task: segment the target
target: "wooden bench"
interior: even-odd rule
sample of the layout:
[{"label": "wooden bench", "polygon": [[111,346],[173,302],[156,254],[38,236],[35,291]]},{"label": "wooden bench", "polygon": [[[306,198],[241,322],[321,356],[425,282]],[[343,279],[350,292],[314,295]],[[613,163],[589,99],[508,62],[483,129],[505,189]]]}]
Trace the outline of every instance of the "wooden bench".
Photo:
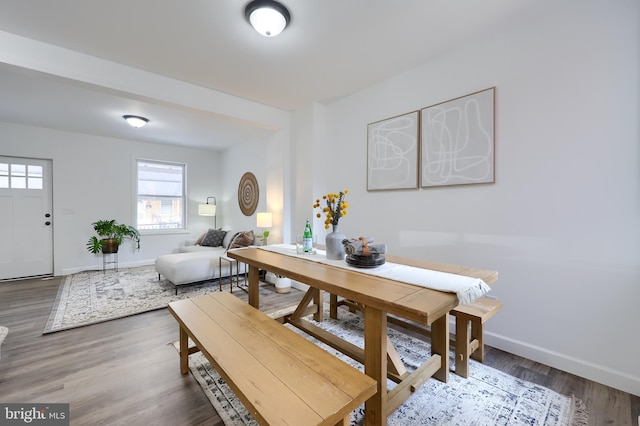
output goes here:
[{"label": "wooden bench", "polygon": [[[454,343],[455,347],[455,373],[467,379],[469,368],[469,357],[481,362],[484,362],[484,323],[502,308],[502,302],[486,297],[480,297],[470,304],[457,306],[449,313],[456,317],[456,334]],[[392,323],[429,337],[431,332],[423,326],[389,315],[388,321]],[[337,307],[343,305],[347,306],[351,312],[355,312],[358,308],[356,304],[349,300],[343,299],[339,300],[335,295],[330,294],[330,318],[337,318]],[[469,322],[471,326],[471,333],[469,333]]]},{"label": "wooden bench", "polygon": [[[466,378],[468,377],[469,365],[469,357],[481,362],[484,362],[484,323],[502,308],[502,302],[497,300],[485,297],[480,297],[470,304],[458,306],[451,311],[451,314],[456,317],[456,351],[455,358],[456,374]],[[471,333],[469,336],[469,322],[471,325]]]},{"label": "wooden bench", "polygon": [[[188,373],[188,355],[199,350],[203,353],[260,425],[349,425],[349,414],[376,393],[376,381],[229,293],[217,292],[206,296],[169,303],[169,310],[180,324],[180,367],[183,374]],[[196,348],[188,349],[188,337],[195,343]]]}]

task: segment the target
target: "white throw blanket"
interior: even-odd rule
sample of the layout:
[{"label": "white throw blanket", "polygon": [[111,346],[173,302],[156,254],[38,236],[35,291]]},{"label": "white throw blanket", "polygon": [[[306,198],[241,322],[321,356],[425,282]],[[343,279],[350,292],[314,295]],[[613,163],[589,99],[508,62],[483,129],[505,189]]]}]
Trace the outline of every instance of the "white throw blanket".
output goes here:
[{"label": "white throw blanket", "polygon": [[388,262],[375,268],[358,268],[350,266],[344,261],[327,259],[325,251],[318,250],[316,255],[303,254],[297,255],[295,245],[281,244],[274,245],[262,246],[258,248],[265,250],[334,266],[397,281],[445,292],[455,293],[458,298],[459,304],[468,304],[490,291],[490,287],[481,279],[405,265]]}]

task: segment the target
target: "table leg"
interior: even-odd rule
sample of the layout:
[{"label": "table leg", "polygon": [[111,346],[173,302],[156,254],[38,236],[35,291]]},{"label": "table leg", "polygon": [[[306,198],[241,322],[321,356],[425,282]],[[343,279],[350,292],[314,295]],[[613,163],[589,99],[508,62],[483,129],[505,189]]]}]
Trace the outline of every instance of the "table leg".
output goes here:
[{"label": "table leg", "polygon": [[186,374],[189,372],[188,363],[189,348],[188,347],[188,335],[182,326],[180,327],[179,334],[179,342],[180,350],[179,348],[180,358],[180,369],[182,374]]},{"label": "table leg", "polygon": [[432,376],[443,382],[447,383],[449,376],[449,314],[447,313],[432,323],[431,328],[431,350],[432,354],[437,354],[441,355],[441,368]]},{"label": "table leg", "polygon": [[248,300],[249,304],[255,308],[259,310],[259,268],[253,265],[249,265],[249,281]]},{"label": "table leg", "polygon": [[377,393],[365,402],[365,425],[387,425],[387,391],[386,387],[387,377],[387,314],[379,310],[366,305],[363,310],[364,320],[364,341],[365,373],[377,381]]}]

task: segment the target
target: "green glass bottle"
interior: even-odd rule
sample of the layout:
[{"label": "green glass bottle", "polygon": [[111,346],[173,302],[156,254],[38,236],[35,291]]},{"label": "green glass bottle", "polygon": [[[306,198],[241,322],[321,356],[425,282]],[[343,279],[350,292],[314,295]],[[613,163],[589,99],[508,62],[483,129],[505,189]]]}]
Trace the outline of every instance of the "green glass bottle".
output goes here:
[{"label": "green glass bottle", "polygon": [[306,223],[305,228],[303,234],[303,251],[306,253],[311,253],[313,250],[312,232],[310,224],[309,219],[306,219]]}]

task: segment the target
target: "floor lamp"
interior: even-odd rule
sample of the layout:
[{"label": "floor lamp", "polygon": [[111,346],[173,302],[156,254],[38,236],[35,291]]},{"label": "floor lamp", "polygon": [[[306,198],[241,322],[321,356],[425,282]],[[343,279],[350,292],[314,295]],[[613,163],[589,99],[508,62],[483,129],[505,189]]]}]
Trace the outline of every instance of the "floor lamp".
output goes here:
[{"label": "floor lamp", "polygon": [[[198,211],[199,216],[214,216],[214,229],[217,228],[216,213],[216,198],[212,196],[213,197],[207,197],[205,204],[199,204]],[[209,199],[213,199],[213,204],[209,204]]]}]

